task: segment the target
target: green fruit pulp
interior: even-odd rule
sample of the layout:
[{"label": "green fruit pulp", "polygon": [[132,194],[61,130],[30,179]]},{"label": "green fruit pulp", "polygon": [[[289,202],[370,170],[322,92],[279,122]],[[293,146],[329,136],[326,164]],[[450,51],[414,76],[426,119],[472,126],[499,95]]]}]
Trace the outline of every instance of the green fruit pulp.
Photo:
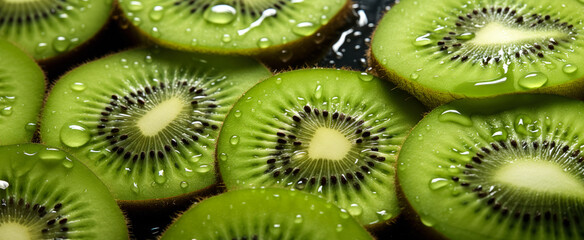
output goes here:
[{"label": "green fruit pulp", "polygon": [[450,99],[455,98],[492,96],[509,93],[532,91],[553,92],[565,95],[579,91],[571,85],[581,82],[584,77],[584,41],[582,35],[584,28],[582,15],[584,3],[574,0],[558,2],[541,0],[525,1],[508,0],[500,1],[474,1],[452,0],[439,1],[421,0],[409,0],[401,2],[389,11],[380,22],[372,39],[372,56],[387,75],[404,88],[418,96],[438,94],[451,95]]},{"label": "green fruit pulp", "polygon": [[373,239],[347,212],[343,212],[332,204],[325,201],[315,196],[304,193],[280,189],[248,189],[229,192],[208,199],[196,204],[177,219],[175,223],[168,228],[160,239],[349,239],[353,240],[362,239]]},{"label": "green fruit pulp", "polygon": [[2,239],[10,234],[14,236],[28,236],[32,239],[124,239],[128,239],[128,232],[123,215],[106,186],[84,165],[72,156],[58,149],[37,144],[0,146],[0,178],[2,182],[0,190],[0,198],[2,202],[0,209],[0,235]]},{"label": "green fruit pulp", "polygon": [[223,180],[228,189],[234,189],[265,186],[298,189],[320,195],[348,211],[364,225],[387,221],[400,213],[394,187],[394,164],[401,145],[409,131],[421,117],[424,108],[415,99],[398,90],[391,84],[368,74],[350,71],[329,69],[306,69],[282,73],[259,83],[243,95],[230,112],[220,134],[217,150],[217,160]]},{"label": "green fruit pulp", "polygon": [[84,65],[68,73],[55,84],[47,100],[42,118],[41,137],[44,142],[67,149],[89,166],[107,184],[117,200],[142,200],[172,197],[204,189],[215,183],[216,179],[213,163],[213,153],[219,127],[231,106],[242,93],[258,81],[271,75],[267,69],[252,59],[235,57],[219,57],[177,52],[163,49],[154,48],[132,50],[116,54]]},{"label": "green fruit pulp", "polygon": [[576,100],[550,95],[516,95],[478,100],[458,100],[434,109],[414,128],[404,144],[398,160],[397,173],[399,184],[410,205],[418,214],[425,225],[430,226],[451,239],[578,239],[584,236],[581,226],[581,220],[584,216],[584,160],[581,150],[584,127],[581,123],[584,112],[584,103]]},{"label": "green fruit pulp", "polygon": [[6,41],[0,39],[0,52],[2,52],[0,59],[0,145],[7,145],[30,142],[36,129],[39,112],[43,101],[45,84],[45,77],[40,67],[29,56],[13,45]]}]

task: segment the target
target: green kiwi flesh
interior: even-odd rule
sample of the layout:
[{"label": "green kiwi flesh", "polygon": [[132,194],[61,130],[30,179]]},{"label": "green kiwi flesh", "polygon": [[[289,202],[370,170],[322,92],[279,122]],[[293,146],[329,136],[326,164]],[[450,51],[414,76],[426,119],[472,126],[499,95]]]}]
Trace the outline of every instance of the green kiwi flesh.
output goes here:
[{"label": "green kiwi flesh", "polygon": [[222,57],[185,53],[158,48],[128,50],[81,66],[59,79],[50,92],[42,116],[41,138],[45,143],[65,148],[94,170],[110,189],[117,200],[148,200],[174,197],[202,190],[214,184],[216,179],[213,161],[216,137],[226,114],[236,100],[249,88],[262,79],[272,75],[263,65],[251,59],[238,57]]},{"label": "green kiwi flesh", "polygon": [[7,41],[0,39],[0,52],[2,53],[0,59],[0,145],[7,145],[30,142],[37,128],[36,126],[41,106],[43,101],[45,88],[45,77],[43,72],[33,59],[21,50]]},{"label": "green kiwi flesh", "polygon": [[128,233],[123,215],[112,196],[104,184],[86,167],[72,156],[58,149],[37,144],[0,146],[0,239],[128,239]]},{"label": "green kiwi flesh", "polygon": [[417,97],[427,105],[436,106],[458,98],[476,98],[521,92],[544,92],[576,97],[581,95],[584,76],[584,24],[582,14],[584,7],[582,1],[572,0],[557,2],[542,0],[524,1],[520,0],[484,1],[449,0],[441,1],[422,0],[418,1],[407,0],[399,3],[390,10],[379,23],[372,39],[370,58],[376,72],[388,78]]},{"label": "green kiwi flesh", "polygon": [[301,192],[281,189],[248,189],[228,192],[217,196],[206,199],[190,208],[171,225],[160,239],[246,239],[250,240],[269,239],[347,239],[356,240],[373,238],[354,219],[331,203],[316,196]]},{"label": "green kiwi flesh", "polygon": [[282,73],[261,82],[244,94],[230,112],[220,133],[216,156],[222,179],[228,189],[263,187],[280,187],[300,190],[319,195],[333,202],[356,218],[363,226],[390,221],[400,213],[394,187],[394,166],[399,149],[408,132],[421,117],[424,110],[421,104],[414,98],[397,89],[391,84],[368,74],[344,70],[326,69],[305,69]]},{"label": "green kiwi flesh", "polygon": [[512,95],[478,100],[458,100],[434,109],[414,128],[405,142],[399,155],[397,171],[398,181],[404,195],[423,223],[451,239],[583,239],[584,233],[584,154],[582,154],[584,130],[581,120],[584,116],[584,102],[552,95]]},{"label": "green kiwi flesh", "polygon": [[16,43],[37,60],[47,60],[65,54],[93,37],[106,23],[113,9],[113,0],[28,0],[24,1],[16,0],[5,0],[0,2],[0,37]]},{"label": "green kiwi flesh", "polygon": [[[293,44],[300,52],[313,42],[320,43],[327,37],[328,30],[323,29],[345,23],[338,16],[346,16],[350,11],[350,1],[344,0],[271,0],[249,1],[239,0],[235,1],[197,0],[120,0],[120,6],[127,18],[144,34],[153,39],[157,43],[172,48],[192,51],[261,56],[268,54],[275,55],[283,62],[295,57],[303,57],[291,49]],[[309,41],[305,41],[309,36],[313,36]]]}]

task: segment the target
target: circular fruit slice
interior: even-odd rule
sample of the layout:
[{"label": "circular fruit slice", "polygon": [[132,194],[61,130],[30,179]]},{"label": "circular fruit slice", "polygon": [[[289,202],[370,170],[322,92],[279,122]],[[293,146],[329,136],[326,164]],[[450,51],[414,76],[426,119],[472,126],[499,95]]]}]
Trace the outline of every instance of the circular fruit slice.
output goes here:
[{"label": "circular fruit slice", "polygon": [[553,4],[545,0],[520,0],[484,1],[448,0],[442,1],[420,0],[422,1],[403,1],[390,10],[380,22],[372,39],[371,58],[377,72],[385,76],[423,101],[426,105],[435,106],[459,98],[477,98],[519,92],[542,92],[573,96],[580,96],[584,85],[584,24],[582,14],[584,7],[582,1],[572,0],[564,1],[560,4]]},{"label": "circular fruit slice", "polygon": [[276,239],[372,239],[370,235],[352,218],[345,212],[340,211],[340,209],[320,198],[309,194],[281,189],[271,189],[251,189],[228,192],[202,201],[192,207],[176,220],[163,235],[161,239]]},{"label": "circular fruit slice", "polygon": [[60,150],[36,144],[0,146],[0,239],[129,239],[124,217],[109,191],[97,177],[88,168],[71,156]]},{"label": "circular fruit slice", "polygon": [[294,58],[302,58],[315,52],[315,46],[324,42],[337,28],[346,23],[345,19],[351,11],[350,5],[351,1],[343,0],[272,0],[250,1],[239,0],[235,1],[199,0],[195,1],[187,0],[120,0],[120,6],[126,16],[139,30],[157,43],[171,48],[213,53],[250,55],[270,59],[267,63],[281,62],[285,63]]},{"label": "circular fruit slice", "polygon": [[113,8],[113,0],[2,0],[0,4],[0,37],[16,43],[37,60],[45,60],[65,53],[75,48],[93,37],[106,23]]},{"label": "circular fruit slice", "polygon": [[213,162],[213,153],[218,130],[232,104],[249,88],[262,79],[271,75],[267,69],[252,59],[233,57],[228,58],[190,54],[155,48],[133,50],[113,55],[84,65],[70,72],[57,82],[50,93],[42,117],[41,137],[46,143],[66,148],[97,173],[118,200],[142,200],[172,197],[197,191],[213,185],[216,180]]},{"label": "circular fruit slice", "polygon": [[45,77],[40,67],[29,56],[13,45],[4,40],[0,39],[0,51],[2,55],[0,58],[0,145],[8,145],[20,143],[30,142],[36,129],[37,120],[44,96],[45,86]]},{"label": "circular fruit slice", "polygon": [[320,195],[351,213],[362,225],[388,221],[400,213],[394,187],[394,165],[397,153],[408,132],[422,116],[423,108],[414,98],[398,90],[391,84],[364,73],[330,69],[307,69],[283,73],[263,81],[248,91],[234,106],[227,118],[218,140],[217,157],[222,177],[228,189],[273,186],[296,189]]},{"label": "circular fruit slice", "polygon": [[584,238],[582,223],[584,216],[584,156],[582,152],[584,128],[580,124],[584,114],[584,102],[551,95],[516,95],[480,100],[459,100],[433,110],[414,128],[404,144],[398,159],[398,180],[405,196],[424,224],[430,226],[450,239],[579,239]]}]

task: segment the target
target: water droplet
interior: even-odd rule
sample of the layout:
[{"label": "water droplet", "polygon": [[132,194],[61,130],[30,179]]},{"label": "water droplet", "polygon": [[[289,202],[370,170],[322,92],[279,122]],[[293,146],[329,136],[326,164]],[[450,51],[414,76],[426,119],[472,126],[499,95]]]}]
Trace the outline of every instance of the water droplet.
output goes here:
[{"label": "water droplet", "polygon": [[238,118],[241,117],[242,114],[240,110],[236,110],[234,113],[234,116]]},{"label": "water droplet", "polygon": [[197,46],[198,44],[198,40],[196,39],[192,39],[191,44],[191,46]]},{"label": "water droplet", "polygon": [[294,221],[295,224],[299,224],[303,222],[303,218],[302,215],[298,214],[295,218]]},{"label": "water droplet", "polygon": [[25,130],[31,132],[32,132],[36,131],[37,127],[37,124],[32,122],[28,122],[30,123],[26,123],[25,126]]},{"label": "water droplet", "polygon": [[232,39],[230,35],[228,34],[224,34],[221,40],[223,41],[221,42],[227,43],[232,41]]},{"label": "water droplet", "polygon": [[350,218],[350,214],[344,209],[341,209],[340,217],[343,219],[347,219]]},{"label": "water droplet", "polygon": [[430,181],[429,186],[431,190],[437,190],[444,187],[448,185],[448,180],[444,178],[435,178]]},{"label": "water droplet", "polygon": [[318,29],[319,25],[317,25],[311,22],[301,22],[297,24],[292,28],[292,32],[300,36],[308,36],[312,34]]},{"label": "water droplet", "polygon": [[66,158],[62,163],[63,166],[68,169],[71,169],[74,165],[73,161],[70,159]]},{"label": "water droplet", "polygon": [[231,22],[235,19],[236,13],[236,9],[233,7],[229,5],[223,4],[219,4],[207,9],[204,14],[203,16],[205,20],[212,23],[219,24],[227,24]]},{"label": "water droplet", "polygon": [[314,95],[316,99],[320,99],[322,96],[322,87],[321,85],[317,85],[315,89],[315,95]]},{"label": "water droplet", "polygon": [[84,91],[86,88],[85,84],[80,82],[75,82],[70,85],[70,87],[73,91],[80,92]]},{"label": "water droplet", "polygon": [[278,78],[275,80],[276,84],[281,84],[282,80],[281,78]]},{"label": "water droplet", "polygon": [[35,48],[35,52],[38,54],[44,53],[48,48],[48,44],[43,42],[39,43]]},{"label": "water droplet", "polygon": [[459,111],[452,109],[451,110],[447,110],[443,112],[442,113],[438,118],[440,121],[445,122],[452,122],[465,126],[472,126],[473,124],[472,120],[469,117],[462,114]]},{"label": "water droplet", "polygon": [[182,189],[186,189],[189,185],[187,182],[183,181],[180,182],[180,186]]},{"label": "water droplet", "polygon": [[355,216],[359,216],[361,215],[363,210],[362,207],[355,203],[353,204],[351,204],[347,209],[350,215]]},{"label": "water droplet", "polygon": [[290,58],[291,60],[293,56],[293,52],[285,49],[283,50],[282,50],[279,57],[282,62],[285,63],[289,61],[290,61]]},{"label": "water droplet", "polygon": [[220,160],[225,161],[229,158],[228,157],[226,153],[221,153],[219,156]]},{"label": "water droplet", "polygon": [[494,129],[494,130],[491,136],[492,136],[495,141],[503,141],[507,140],[508,133],[507,133],[506,129],[502,128],[496,128],[498,129]]},{"label": "water droplet", "polygon": [[365,72],[361,72],[363,73],[360,73],[359,78],[362,80],[367,82],[372,80],[374,76],[369,74]]},{"label": "water droplet", "polygon": [[148,63],[152,63],[153,61],[153,59],[151,55],[147,55],[146,57],[145,55],[145,62]]},{"label": "water droplet", "polygon": [[52,45],[55,51],[59,52],[63,52],[66,51],[69,46],[70,43],[67,38],[62,36],[58,36],[53,40],[53,44]]},{"label": "water droplet", "polygon": [[380,210],[382,211],[377,211],[376,213],[379,220],[383,221],[387,221],[387,220],[391,219],[392,216],[393,215],[387,212],[389,211],[385,210]]},{"label": "water droplet", "polygon": [[149,14],[150,19],[153,21],[157,21],[161,20],[164,14],[164,8],[161,6],[154,6],[151,10]]},{"label": "water droplet", "polygon": [[419,78],[419,74],[417,73],[412,73],[411,72],[410,77],[412,80],[417,80]]},{"label": "water droplet", "polygon": [[307,182],[306,180],[301,179],[297,181],[295,187],[295,188],[299,190],[303,190],[306,186]]},{"label": "water droplet", "polygon": [[131,185],[131,187],[130,187],[132,192],[135,192],[133,193],[138,194],[140,191],[140,189],[137,183],[135,182],[134,181]]},{"label": "water droplet", "polygon": [[518,84],[522,87],[528,89],[536,89],[541,87],[547,83],[548,79],[548,77],[544,74],[540,72],[534,72],[526,75],[518,80]]},{"label": "water droplet", "polygon": [[138,1],[130,1],[128,5],[129,6],[127,6],[130,11],[138,11],[143,9],[143,6],[142,2]]},{"label": "water droplet", "polygon": [[525,115],[522,114],[522,115],[517,116],[514,123],[515,131],[520,134],[525,135],[530,135],[530,131],[528,129],[530,126],[532,122],[532,120],[529,116]]},{"label": "water droplet", "polygon": [[262,48],[263,49],[267,48],[272,45],[272,41],[269,39],[265,37],[261,38],[260,38],[257,43],[258,47]]},{"label": "water droplet", "polygon": [[151,35],[156,38],[157,38],[161,36],[161,34],[158,28],[157,27],[153,27],[151,30]]},{"label": "water droplet", "polygon": [[0,114],[4,116],[8,116],[12,115],[13,112],[12,107],[13,106],[6,106],[8,107],[4,107],[0,112]]},{"label": "water droplet", "polygon": [[61,127],[60,134],[60,139],[63,144],[69,147],[75,148],[80,147],[88,143],[91,138],[90,132],[87,127],[82,124],[78,123],[73,123],[71,124],[66,124]]},{"label": "water droplet", "polygon": [[342,224],[337,224],[336,229],[337,232],[341,232],[343,229],[343,228]]},{"label": "water droplet", "polygon": [[421,36],[417,37],[413,43],[414,46],[424,46],[428,45],[432,43],[432,39],[431,41],[428,37],[432,34],[428,33]]},{"label": "water droplet", "polygon": [[197,172],[202,173],[206,173],[210,171],[211,170],[211,166],[206,164],[204,164],[199,166],[194,170]]},{"label": "water droplet", "polygon": [[233,135],[230,140],[230,142],[232,145],[236,145],[238,144],[240,139],[239,136],[235,135]]},{"label": "water droplet", "polygon": [[565,64],[562,69],[564,73],[570,74],[576,72],[578,69],[578,67],[574,65],[570,64]]},{"label": "water droplet", "polygon": [[463,33],[456,37],[456,39],[463,40],[469,40],[474,38],[475,37],[475,33],[469,32],[465,33]]},{"label": "water droplet", "polygon": [[194,156],[190,157],[189,161],[190,159],[190,162],[195,163],[201,160],[202,156],[202,154],[195,154],[197,155],[192,155]]},{"label": "water droplet", "polygon": [[39,158],[44,162],[50,164],[54,164],[59,163],[65,159],[66,155],[64,152],[58,149],[54,148],[48,148],[41,150],[39,153]]},{"label": "water droplet", "polygon": [[7,181],[1,180],[0,181],[0,189],[4,190],[7,189],[10,185]]},{"label": "water droplet", "polygon": [[433,221],[426,217],[420,217],[421,222],[426,226],[431,227],[434,225],[434,221]]},{"label": "water droplet", "polygon": [[161,184],[165,183],[167,181],[167,177],[164,174],[164,170],[159,170],[157,174],[155,175],[154,180],[156,183]]}]

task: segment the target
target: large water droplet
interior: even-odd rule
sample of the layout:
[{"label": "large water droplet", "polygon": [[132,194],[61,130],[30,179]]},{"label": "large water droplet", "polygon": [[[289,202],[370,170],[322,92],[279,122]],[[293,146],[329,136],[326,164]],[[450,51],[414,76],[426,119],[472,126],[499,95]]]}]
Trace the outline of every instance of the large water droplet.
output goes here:
[{"label": "large water droplet", "polygon": [[516,132],[525,135],[529,135],[528,126],[532,121],[530,117],[525,115],[520,115],[518,116],[517,116],[514,123],[515,129]]},{"label": "large water droplet", "polygon": [[518,84],[522,87],[528,89],[536,89],[541,87],[547,83],[548,79],[548,77],[544,74],[540,72],[534,72],[526,75],[518,80]]},{"label": "large water droplet", "polygon": [[203,16],[205,20],[212,23],[219,24],[227,24],[231,22],[235,19],[236,13],[236,9],[233,7],[229,5],[223,4],[219,4],[207,9],[204,14]]},{"label": "large water droplet", "polygon": [[387,212],[389,211],[385,210],[381,210],[376,212],[378,219],[382,221],[386,221],[390,219],[391,219],[392,216],[393,215]]},{"label": "large water droplet", "polygon": [[424,46],[428,45],[432,43],[432,40],[428,37],[432,34],[428,33],[426,34],[425,34],[416,38],[413,43],[414,46]]},{"label": "large water droplet", "polygon": [[565,64],[562,69],[564,73],[570,74],[576,72],[578,69],[578,67],[574,65],[570,64]]},{"label": "large water droplet", "polygon": [[362,72],[361,74],[360,72],[359,78],[362,80],[367,82],[372,80],[374,76],[364,72]]},{"label": "large water droplet", "polygon": [[143,5],[142,2],[138,1],[130,1],[127,6],[130,11],[138,11],[143,9]]},{"label": "large water droplet", "polygon": [[219,155],[219,159],[223,161],[229,160],[228,159],[228,157],[226,153],[220,153]]},{"label": "large water droplet", "polygon": [[0,109],[0,114],[4,116],[11,116],[13,112],[12,107],[13,106],[6,106],[8,107],[4,107],[1,111]]},{"label": "large water droplet", "polygon": [[211,166],[206,164],[204,164],[199,166],[194,170],[197,172],[202,173],[206,173],[210,171],[211,170]]},{"label": "large water droplet", "polygon": [[70,43],[67,38],[62,36],[58,36],[53,40],[53,44],[52,45],[55,51],[59,52],[63,52],[66,51],[69,46]]},{"label": "large water droplet", "polygon": [[160,21],[164,15],[164,8],[161,6],[154,6],[151,10],[149,14],[149,18],[153,21]]},{"label": "large water droplet", "polygon": [[359,216],[361,215],[363,211],[362,207],[355,203],[352,203],[347,209],[350,215],[355,216]]},{"label": "large water droplet", "polygon": [[63,167],[68,168],[66,169],[71,169],[74,165],[73,161],[70,159],[66,158],[62,163]]},{"label": "large water droplet", "polygon": [[444,187],[448,185],[448,180],[444,178],[435,178],[430,181],[429,186],[431,190],[437,190]]},{"label": "large water droplet", "polygon": [[430,218],[426,217],[420,217],[421,222],[426,226],[431,227],[434,225],[434,220],[433,222]]},{"label": "large water droplet", "polygon": [[63,144],[69,147],[75,148],[80,147],[88,143],[91,138],[91,134],[87,127],[82,124],[78,123],[73,123],[71,124],[67,124],[63,125],[60,131],[60,139]]},{"label": "large water droplet", "polygon": [[240,139],[239,136],[235,135],[234,135],[230,138],[230,142],[232,145],[236,145],[238,144]]},{"label": "large water droplet", "polygon": [[342,209],[341,210],[340,217],[343,219],[347,219],[351,216],[350,215],[347,211],[348,210]]},{"label": "large water droplet", "polygon": [[234,115],[234,116],[238,118],[241,117],[242,114],[240,110],[235,110]]},{"label": "large water droplet", "polygon": [[303,179],[301,179],[297,181],[295,186],[294,187],[299,190],[303,190],[306,186],[307,182],[307,180]]},{"label": "large water droplet", "polygon": [[318,29],[318,25],[315,24],[311,22],[301,22],[292,27],[292,32],[300,36],[308,36],[312,34]]},{"label": "large water droplet", "polygon": [[4,190],[7,189],[10,185],[7,181],[1,180],[0,181],[0,189]]},{"label": "large water droplet", "polygon": [[507,138],[508,134],[506,129],[502,128],[497,128],[495,129],[494,129],[491,136],[492,136],[495,141],[503,141],[507,140]]},{"label": "large water droplet", "polygon": [[165,175],[164,170],[159,170],[157,174],[155,175],[154,180],[156,183],[161,184],[165,183],[167,181],[167,177]]},{"label": "large water droplet", "polygon": [[261,38],[260,38],[257,43],[258,47],[263,48],[261,49],[267,48],[272,45],[272,41],[268,38],[265,37]]},{"label": "large water droplet", "polygon": [[50,164],[54,164],[59,163],[65,159],[66,155],[64,152],[58,149],[54,148],[48,148],[41,150],[39,153],[39,158],[44,162]]},{"label": "large water droplet", "polygon": [[71,84],[70,83],[70,87],[73,91],[80,92],[84,91],[86,88],[85,84],[80,82],[76,82]]},{"label": "large water droplet", "polygon": [[43,42],[42,42],[38,44],[37,45],[35,48],[35,53],[40,54],[45,53],[48,48],[48,44]]},{"label": "large water droplet", "polygon": [[192,155],[194,156],[190,157],[189,161],[193,163],[195,163],[201,160],[202,156],[202,154],[195,154],[197,155]]},{"label": "large water droplet", "polygon": [[447,110],[441,113],[442,114],[438,117],[439,121],[446,122],[452,122],[465,126],[472,126],[473,124],[472,120],[467,116],[462,114],[458,111],[453,109],[449,110]]},{"label": "large water droplet", "polygon": [[37,127],[37,124],[33,122],[28,122],[30,123],[26,123],[25,126],[25,130],[29,132],[33,132],[36,131]]},{"label": "large water droplet", "polygon": [[183,181],[180,182],[180,186],[182,189],[186,189],[189,185],[187,182]]}]

